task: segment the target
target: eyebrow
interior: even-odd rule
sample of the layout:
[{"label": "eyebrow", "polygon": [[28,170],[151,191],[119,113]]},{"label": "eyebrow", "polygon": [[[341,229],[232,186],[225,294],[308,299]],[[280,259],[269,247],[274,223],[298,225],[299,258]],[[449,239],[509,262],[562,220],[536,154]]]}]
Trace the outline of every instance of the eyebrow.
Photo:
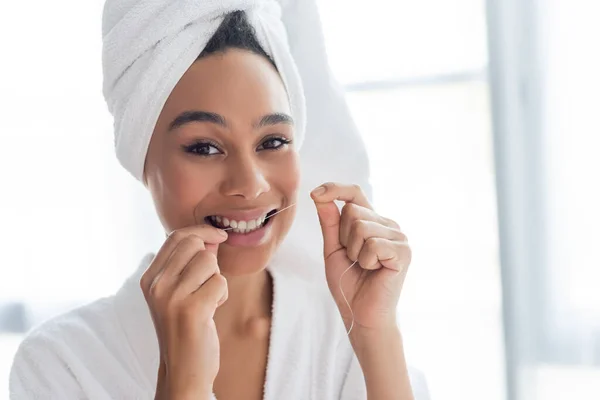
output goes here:
[{"label": "eyebrow", "polygon": [[282,113],[272,113],[262,117],[258,124],[255,125],[254,128],[261,128],[267,126],[281,124],[285,124],[293,126],[294,122],[292,117],[286,114]]},{"label": "eyebrow", "polygon": [[[216,113],[198,110],[194,110],[190,111],[185,111],[178,115],[169,125],[168,131],[171,131],[186,124],[193,122],[207,122],[222,126],[223,127],[228,127],[226,119],[221,115]],[[292,117],[284,113],[272,113],[262,117],[258,123],[253,125],[253,128],[258,129],[267,126],[279,124],[295,125]]]},{"label": "eyebrow", "polygon": [[180,114],[171,122],[167,131],[171,131],[186,124],[193,122],[208,122],[222,126],[227,128],[227,124],[224,118],[220,115],[215,113],[196,110],[191,111],[185,111]]}]

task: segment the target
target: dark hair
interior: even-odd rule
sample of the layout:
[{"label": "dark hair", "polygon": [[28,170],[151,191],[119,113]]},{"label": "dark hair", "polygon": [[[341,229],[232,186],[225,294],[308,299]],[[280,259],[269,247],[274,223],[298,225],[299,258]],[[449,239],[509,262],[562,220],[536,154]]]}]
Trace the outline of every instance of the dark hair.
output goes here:
[{"label": "dark hair", "polygon": [[249,51],[264,57],[277,69],[276,65],[269,55],[262,48],[258,41],[254,27],[248,22],[245,12],[241,11],[235,11],[226,15],[219,27],[197,59],[216,53],[222,53],[231,48],[235,48]]}]

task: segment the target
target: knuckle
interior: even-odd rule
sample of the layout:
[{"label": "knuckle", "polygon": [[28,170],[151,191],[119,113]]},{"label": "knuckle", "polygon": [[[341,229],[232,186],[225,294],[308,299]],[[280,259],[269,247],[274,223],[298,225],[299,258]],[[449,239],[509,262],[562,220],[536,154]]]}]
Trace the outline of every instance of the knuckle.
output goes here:
[{"label": "knuckle", "polygon": [[195,234],[191,234],[184,240],[186,241],[186,245],[195,248],[203,250],[205,249],[205,243],[203,239],[199,236]]},{"label": "knuckle", "polygon": [[398,252],[412,252],[410,245],[404,243],[398,242],[396,242],[395,245],[397,249]]},{"label": "knuckle", "polygon": [[370,258],[369,254],[365,253],[366,252],[361,252],[358,257],[357,260],[357,261],[361,266],[365,268],[369,266],[370,260],[369,262]]},{"label": "knuckle", "polygon": [[367,235],[368,231],[369,225],[367,221],[361,220],[355,220],[352,224],[352,228],[356,233],[358,236],[363,237]]},{"label": "knuckle", "polygon": [[150,285],[150,287],[148,291],[150,297],[156,300],[161,300],[164,296],[165,291],[163,286],[160,282],[160,281],[154,283]]},{"label": "knuckle", "polygon": [[167,241],[173,242],[177,243],[185,239],[188,235],[180,230],[173,230],[169,235],[167,239]]},{"label": "knuckle", "polygon": [[217,264],[217,259],[215,255],[211,252],[203,250],[200,250],[194,257],[191,262],[191,263],[198,264],[204,266],[216,266]]},{"label": "knuckle", "polygon": [[179,240],[180,245],[188,246],[193,245],[198,243],[202,243],[203,244],[204,242],[201,237],[196,234],[192,233],[188,233],[190,234],[182,234],[181,237],[182,237],[180,241]]},{"label": "knuckle", "polygon": [[367,250],[372,251],[377,247],[378,243],[378,239],[376,238],[368,238],[365,242],[365,246]]},{"label": "knuckle", "polygon": [[389,218],[384,218],[384,220],[388,226],[389,226],[397,230],[400,230],[400,228],[399,224],[395,221]]},{"label": "knuckle", "polygon": [[351,209],[352,203],[347,203],[343,205],[342,210],[342,214],[349,214]]},{"label": "knuckle", "polygon": [[139,284],[140,287],[145,296],[146,294],[146,290],[149,286],[150,284],[148,275],[145,272],[140,279]]},{"label": "knuckle", "polygon": [[200,264],[204,265],[207,261],[209,259],[209,255],[208,252],[202,250],[197,252],[189,262],[189,264]]},{"label": "knuckle", "polygon": [[215,278],[217,287],[222,290],[227,290],[228,286],[226,278],[221,274],[219,273],[217,274],[215,274]]},{"label": "knuckle", "polygon": [[228,289],[229,288],[225,287],[223,299],[223,302],[228,300],[229,294]]},{"label": "knuckle", "polygon": [[359,210],[357,205],[353,203],[346,203],[342,208],[342,213],[351,218],[356,217],[358,214]]},{"label": "knuckle", "polygon": [[399,232],[399,239],[403,242],[408,242],[408,238],[406,234],[400,231]]},{"label": "knuckle", "polygon": [[219,273],[215,273],[209,280],[204,296],[205,298],[214,299],[217,301],[220,299],[214,297],[220,297],[219,295],[225,291],[227,291],[227,282],[225,277]]}]

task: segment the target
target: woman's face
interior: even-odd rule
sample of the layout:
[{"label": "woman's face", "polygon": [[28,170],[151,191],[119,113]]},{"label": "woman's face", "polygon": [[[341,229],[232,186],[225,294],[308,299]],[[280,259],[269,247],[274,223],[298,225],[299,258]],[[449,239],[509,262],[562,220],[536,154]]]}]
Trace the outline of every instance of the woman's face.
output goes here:
[{"label": "woman's face", "polygon": [[229,239],[219,247],[218,255],[221,272],[231,275],[251,273],[264,268],[290,228],[295,214],[294,207],[264,221],[266,216],[295,202],[300,179],[298,154],[291,143],[294,137],[294,127],[285,87],[275,68],[263,57],[243,50],[229,49],[224,53],[214,54],[196,61],[186,72],[173,90],[161,112],[151,139],[144,169],[144,182],[150,191],[161,222],[167,232],[190,225],[208,223],[222,227],[236,227],[238,231],[228,230]]}]

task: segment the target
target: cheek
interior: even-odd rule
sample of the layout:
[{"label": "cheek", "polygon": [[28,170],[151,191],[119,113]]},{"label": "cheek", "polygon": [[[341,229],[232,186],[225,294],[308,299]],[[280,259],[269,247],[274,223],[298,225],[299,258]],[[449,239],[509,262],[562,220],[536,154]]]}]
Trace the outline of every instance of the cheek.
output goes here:
[{"label": "cheek", "polygon": [[164,227],[169,230],[181,228],[195,223],[195,209],[199,203],[199,199],[203,199],[213,190],[215,175],[202,173],[197,167],[193,168],[193,164],[184,162],[180,158],[180,162],[165,162],[157,169],[151,186],[151,190],[155,205]]},{"label": "cheek", "polygon": [[285,157],[284,162],[280,163],[275,167],[272,175],[273,177],[272,182],[282,193],[286,197],[291,201],[296,198],[297,193],[300,183],[300,164],[298,155],[296,151],[290,151],[290,153]]}]

